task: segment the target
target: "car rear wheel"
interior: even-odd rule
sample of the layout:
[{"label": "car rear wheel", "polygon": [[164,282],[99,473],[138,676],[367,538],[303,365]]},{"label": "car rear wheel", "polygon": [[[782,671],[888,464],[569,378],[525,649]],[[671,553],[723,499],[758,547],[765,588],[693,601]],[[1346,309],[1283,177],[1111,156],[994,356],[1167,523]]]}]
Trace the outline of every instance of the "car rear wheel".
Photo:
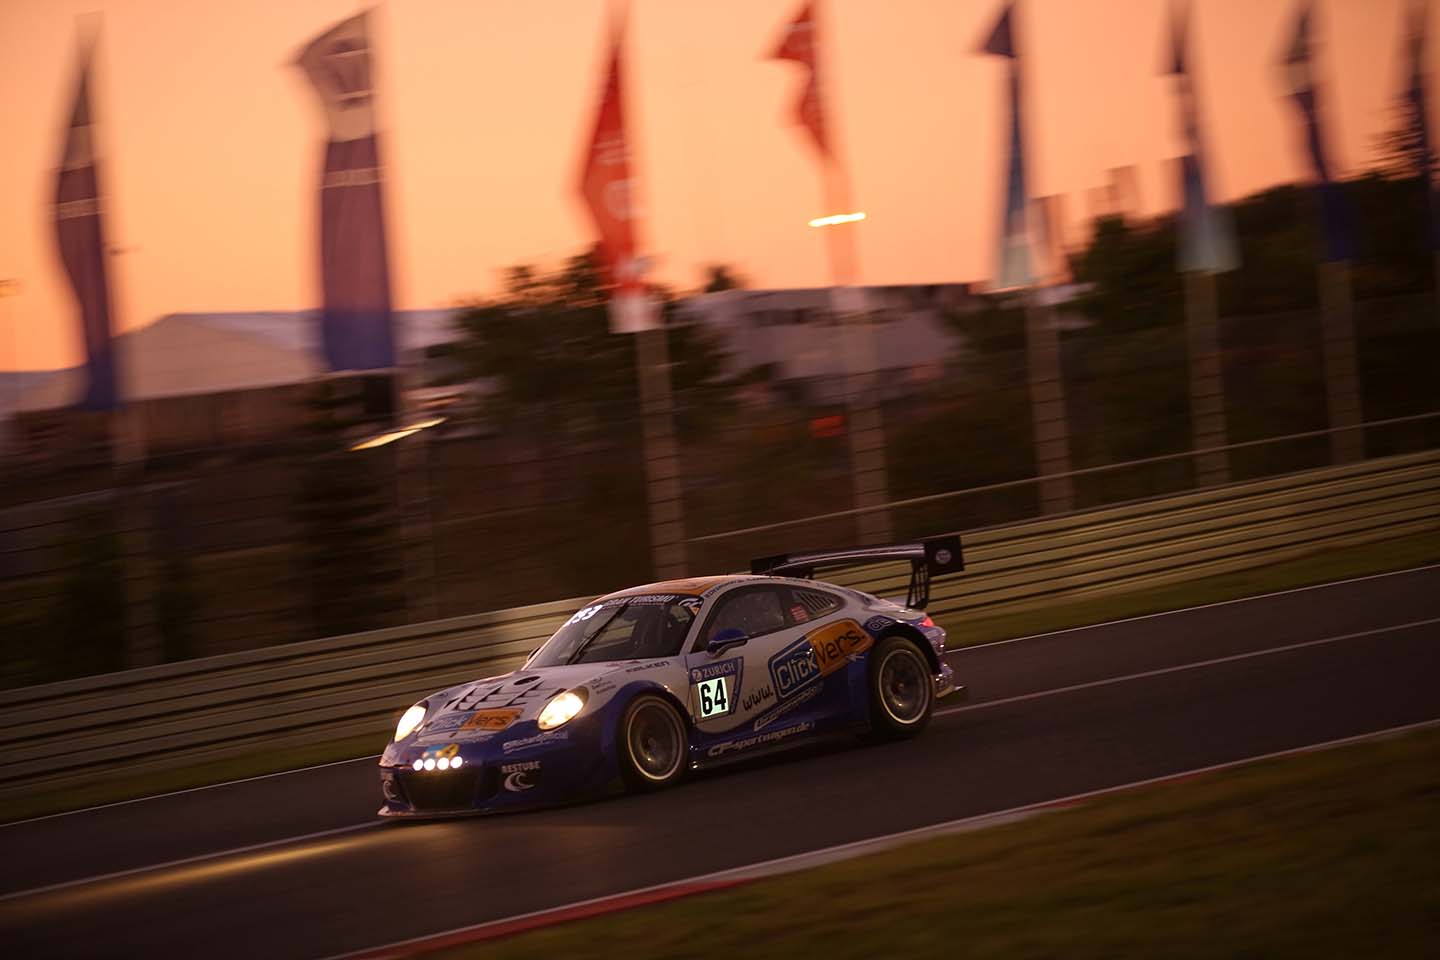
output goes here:
[{"label": "car rear wheel", "polygon": [[682,776],[686,765],[688,740],[684,723],[678,711],[666,700],[656,695],[642,695],[630,703],[622,716],[618,738],[622,773],[628,785],[635,789],[657,789],[673,783]]},{"label": "car rear wheel", "polygon": [[934,700],[934,682],[929,662],[911,640],[897,636],[891,636],[881,641],[870,657],[870,683],[872,730],[885,739],[900,739],[915,736],[923,730],[931,718]]}]

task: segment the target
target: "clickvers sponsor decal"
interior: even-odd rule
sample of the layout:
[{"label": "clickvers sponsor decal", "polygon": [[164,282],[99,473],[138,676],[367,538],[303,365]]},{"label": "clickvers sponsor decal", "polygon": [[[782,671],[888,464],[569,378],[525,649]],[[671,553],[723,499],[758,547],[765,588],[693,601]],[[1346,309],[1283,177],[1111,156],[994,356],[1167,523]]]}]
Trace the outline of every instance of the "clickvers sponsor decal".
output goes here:
[{"label": "clickvers sponsor decal", "polygon": [[552,730],[521,739],[507,741],[502,744],[502,750],[507,754],[516,750],[545,745],[558,742],[568,741],[570,737],[570,730]]},{"label": "clickvers sponsor decal", "polygon": [[755,719],[752,726],[755,731],[759,731],[781,719],[799,707],[818,696],[823,689],[823,684],[815,684],[802,691],[789,699],[781,702],[774,707]]}]

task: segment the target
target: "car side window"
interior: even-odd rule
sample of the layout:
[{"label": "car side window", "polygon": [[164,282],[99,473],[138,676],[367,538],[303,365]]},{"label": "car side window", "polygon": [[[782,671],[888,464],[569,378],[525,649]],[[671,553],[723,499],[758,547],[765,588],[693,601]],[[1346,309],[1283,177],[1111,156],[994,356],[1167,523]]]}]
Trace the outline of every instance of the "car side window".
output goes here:
[{"label": "car side window", "polygon": [[843,604],[839,598],[823,591],[810,589],[793,589],[791,615],[798,622],[821,618],[839,609]]},{"label": "car side window", "polygon": [[711,638],[727,630],[740,630],[747,639],[782,629],[787,626],[781,590],[775,587],[750,587],[733,591],[720,599],[696,644],[695,650],[702,650]]}]

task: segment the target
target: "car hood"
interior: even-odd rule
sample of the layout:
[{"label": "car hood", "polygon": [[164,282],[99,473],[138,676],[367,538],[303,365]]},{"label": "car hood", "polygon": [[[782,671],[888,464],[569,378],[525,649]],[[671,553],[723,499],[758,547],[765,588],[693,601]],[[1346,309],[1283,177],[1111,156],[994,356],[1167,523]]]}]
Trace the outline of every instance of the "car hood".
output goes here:
[{"label": "car hood", "polygon": [[[418,731],[418,741],[484,739],[523,721],[534,720],[552,697],[565,690],[589,684],[610,690],[619,685],[612,680],[596,683],[611,674],[634,672],[646,663],[626,661],[568,665],[520,670],[451,687],[427,698],[429,706],[426,719]],[[672,665],[674,660],[648,662],[654,668]]]}]

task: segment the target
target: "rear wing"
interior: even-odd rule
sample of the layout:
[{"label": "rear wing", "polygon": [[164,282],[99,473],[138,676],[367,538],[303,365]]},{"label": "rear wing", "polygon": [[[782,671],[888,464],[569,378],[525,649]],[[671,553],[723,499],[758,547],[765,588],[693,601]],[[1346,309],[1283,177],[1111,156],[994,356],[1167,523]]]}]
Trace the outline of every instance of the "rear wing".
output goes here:
[{"label": "rear wing", "polygon": [[922,609],[928,604],[930,579],[963,571],[963,557],[959,535],[950,535],[923,540],[917,543],[776,555],[752,560],[751,573],[813,579],[817,570],[851,567],[892,560],[908,560],[911,565],[911,574],[906,603],[909,608]]}]

